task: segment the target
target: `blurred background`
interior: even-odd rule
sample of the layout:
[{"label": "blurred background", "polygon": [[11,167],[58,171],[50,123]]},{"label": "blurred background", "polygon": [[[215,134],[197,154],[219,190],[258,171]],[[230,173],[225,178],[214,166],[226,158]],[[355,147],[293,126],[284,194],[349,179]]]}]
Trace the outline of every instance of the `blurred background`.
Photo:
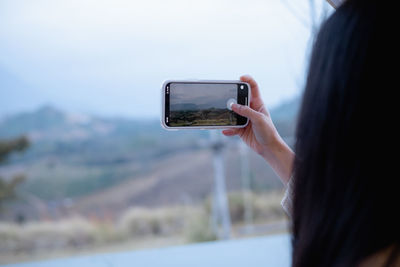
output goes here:
[{"label": "blurred background", "polygon": [[160,127],[161,85],[165,79],[238,79],[241,74],[251,74],[259,84],[263,98],[281,135],[292,145],[297,114],[313,35],[320,24],[333,10],[322,0],[202,0],[150,0],[146,1],[110,0],[55,0],[0,0],[0,264],[86,254],[169,246],[189,243],[263,235],[288,231],[287,219],[280,205],[284,187],[264,160],[242,145],[239,139],[222,137],[218,131],[165,131]]}]

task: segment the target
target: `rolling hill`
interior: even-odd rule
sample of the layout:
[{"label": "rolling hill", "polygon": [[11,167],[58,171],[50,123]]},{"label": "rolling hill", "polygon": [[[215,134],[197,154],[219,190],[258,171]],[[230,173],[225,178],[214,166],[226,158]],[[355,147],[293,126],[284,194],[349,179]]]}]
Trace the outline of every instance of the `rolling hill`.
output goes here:
[{"label": "rolling hill", "polygon": [[[213,179],[212,155],[207,131],[182,131],[170,132],[162,129],[158,120],[145,121],[122,118],[104,118],[79,114],[69,114],[50,106],[45,106],[35,111],[17,114],[3,119],[0,123],[0,138],[5,139],[24,134],[30,138],[33,146],[23,155],[15,155],[4,165],[0,167],[0,176],[6,177],[21,172],[26,173],[27,181],[19,187],[19,199],[9,204],[14,205],[0,216],[4,218],[11,218],[22,212],[28,218],[36,218],[41,215],[39,205],[53,211],[51,216],[63,216],[72,211],[85,215],[93,213],[104,213],[115,214],[121,212],[128,206],[156,206],[198,202],[203,200],[212,193]],[[241,188],[240,161],[237,138],[223,138],[226,148],[224,153],[228,190],[237,190]],[[250,157],[252,183],[255,190],[265,190],[282,187],[280,183],[273,172],[261,158],[250,151]],[[294,124],[294,117],[290,115],[281,120],[276,120],[277,126],[283,125],[292,127],[281,128],[289,137]]]}]

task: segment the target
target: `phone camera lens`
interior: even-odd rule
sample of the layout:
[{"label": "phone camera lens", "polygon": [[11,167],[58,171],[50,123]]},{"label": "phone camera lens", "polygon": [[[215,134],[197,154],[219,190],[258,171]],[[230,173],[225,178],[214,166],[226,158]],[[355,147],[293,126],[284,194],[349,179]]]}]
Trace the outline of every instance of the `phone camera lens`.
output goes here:
[{"label": "phone camera lens", "polygon": [[244,89],[244,85],[240,85],[240,89]]}]

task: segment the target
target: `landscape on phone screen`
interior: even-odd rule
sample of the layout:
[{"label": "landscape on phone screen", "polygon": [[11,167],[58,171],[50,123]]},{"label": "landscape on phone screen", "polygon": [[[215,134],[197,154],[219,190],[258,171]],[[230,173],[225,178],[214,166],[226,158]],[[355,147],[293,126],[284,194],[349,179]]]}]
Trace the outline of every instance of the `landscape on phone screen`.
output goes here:
[{"label": "landscape on phone screen", "polygon": [[190,126],[216,126],[237,125],[237,117],[235,113],[227,108],[227,102],[229,99],[233,99],[237,100],[237,84],[191,84],[171,83],[170,88],[170,103],[169,126],[175,127]]}]

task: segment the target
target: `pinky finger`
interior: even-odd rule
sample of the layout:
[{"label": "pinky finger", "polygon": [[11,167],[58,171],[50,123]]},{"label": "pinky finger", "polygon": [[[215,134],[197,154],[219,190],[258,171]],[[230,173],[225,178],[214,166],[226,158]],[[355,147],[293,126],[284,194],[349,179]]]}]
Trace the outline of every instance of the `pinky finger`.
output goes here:
[{"label": "pinky finger", "polygon": [[233,136],[238,134],[238,130],[240,129],[226,129],[228,130],[223,130],[222,133],[226,136]]}]

